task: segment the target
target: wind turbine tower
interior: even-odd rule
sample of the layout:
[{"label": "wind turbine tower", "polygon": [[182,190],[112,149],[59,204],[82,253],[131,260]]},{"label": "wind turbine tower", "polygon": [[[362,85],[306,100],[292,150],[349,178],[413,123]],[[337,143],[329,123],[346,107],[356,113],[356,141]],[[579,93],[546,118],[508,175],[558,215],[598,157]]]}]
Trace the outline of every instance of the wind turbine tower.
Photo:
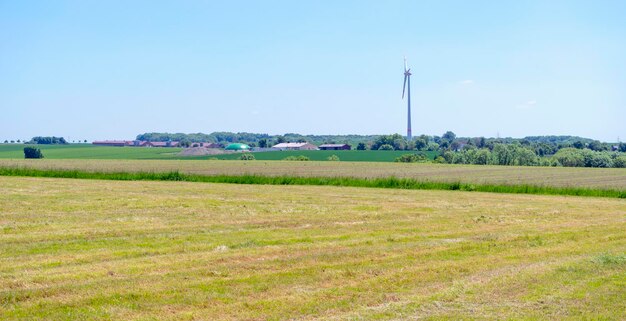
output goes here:
[{"label": "wind turbine tower", "polygon": [[411,117],[411,105],[410,82],[410,78],[411,74],[410,72],[410,68],[407,68],[407,61],[405,56],[404,61],[404,80],[402,98],[404,99],[405,94],[405,90],[407,94],[407,108],[408,112],[407,119],[407,140],[410,141],[412,140]]}]

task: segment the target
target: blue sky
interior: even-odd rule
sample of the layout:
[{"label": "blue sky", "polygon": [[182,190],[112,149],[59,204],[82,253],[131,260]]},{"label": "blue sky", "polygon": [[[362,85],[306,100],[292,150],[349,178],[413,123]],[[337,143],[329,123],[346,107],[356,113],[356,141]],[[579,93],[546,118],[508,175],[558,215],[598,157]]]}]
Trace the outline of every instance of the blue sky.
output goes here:
[{"label": "blue sky", "polygon": [[361,134],[406,133],[406,104],[401,98],[404,55],[412,68],[413,134],[439,135],[450,129],[459,136],[516,137],[535,135],[578,135],[607,141],[626,140],[626,1],[308,1],[22,1],[0,0],[0,139],[27,139],[36,135],[55,135],[78,139],[130,139],[140,133],[153,131],[184,132],[242,131],[275,134],[294,132],[305,134]]}]

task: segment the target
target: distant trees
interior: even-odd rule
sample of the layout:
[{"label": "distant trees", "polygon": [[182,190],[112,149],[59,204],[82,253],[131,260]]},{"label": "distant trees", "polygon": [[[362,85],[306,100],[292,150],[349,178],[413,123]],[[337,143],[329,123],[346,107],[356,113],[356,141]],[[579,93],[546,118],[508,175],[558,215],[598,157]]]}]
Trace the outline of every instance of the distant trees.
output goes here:
[{"label": "distant trees", "polygon": [[62,137],[48,136],[44,137],[38,136],[32,138],[29,143],[32,144],[68,144],[68,142]]},{"label": "distant trees", "polygon": [[358,143],[358,144],[356,149],[359,150],[366,150],[367,148],[366,144],[362,142]]},{"label": "distant trees", "polygon": [[448,131],[442,135],[442,139],[448,141],[448,142],[452,142],[456,139],[456,135],[451,131]]},{"label": "distant trees", "polygon": [[380,145],[377,149],[377,150],[386,151],[393,151],[394,149],[394,147],[392,145],[388,144],[382,144],[384,145]]},{"label": "distant trees", "polygon": [[25,158],[28,159],[38,159],[43,158],[43,154],[41,153],[40,149],[32,147],[25,147],[23,150]]},{"label": "distant trees", "polygon": [[[407,143],[405,139],[401,135],[397,134],[391,135],[382,135],[377,138],[372,145],[371,149],[373,150],[402,150],[406,149]],[[386,146],[382,149],[381,148],[382,146]],[[388,147],[390,145],[391,149]]]},{"label": "distant trees", "polygon": [[268,147],[268,143],[267,139],[263,138],[258,141],[258,146],[261,148],[266,148]]}]

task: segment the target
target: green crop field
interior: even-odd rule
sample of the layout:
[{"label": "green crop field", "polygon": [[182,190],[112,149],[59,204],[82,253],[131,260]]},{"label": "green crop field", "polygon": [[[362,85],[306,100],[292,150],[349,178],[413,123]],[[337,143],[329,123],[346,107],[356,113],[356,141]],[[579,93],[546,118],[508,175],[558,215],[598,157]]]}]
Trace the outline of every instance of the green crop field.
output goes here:
[{"label": "green crop field", "polygon": [[168,182],[133,182],[17,177],[0,177],[0,320],[284,320],[529,319],[625,320],[626,312],[626,200],[616,199],[435,191],[419,191],[319,186],[271,186]]},{"label": "green crop field", "polygon": [[[335,155],[339,157],[340,161],[361,162],[394,162],[396,158],[402,155],[407,154],[416,153],[413,151],[367,151],[347,150],[327,151],[312,151],[282,151],[260,152],[252,153],[256,160],[282,160],[287,157],[292,156],[298,156],[302,155],[307,157],[313,161],[326,161],[331,155]],[[241,154],[225,154],[212,156],[219,159],[232,160],[241,158]],[[436,152],[425,152],[426,156],[432,160],[439,154]]]},{"label": "green crop field", "polygon": [[47,159],[35,160],[13,159],[0,159],[0,168],[32,168],[46,170],[76,170],[98,172],[178,172],[197,175],[248,175],[281,176],[381,178],[393,177],[414,179],[419,181],[442,182],[458,182],[470,184],[527,185],[582,188],[596,188],[626,191],[626,168],[583,168],[463,165],[413,163],[357,162],[275,161],[181,160],[60,160]]},{"label": "green crop field", "polygon": [[95,146],[88,144],[49,145],[33,145],[11,144],[0,144],[0,159],[19,159],[24,158],[23,148],[26,146],[32,146],[41,149],[45,158],[50,159],[168,159],[177,158],[182,148],[152,148],[120,147]]},{"label": "green crop field", "polygon": [[[197,156],[183,156],[177,155],[184,149],[180,148],[158,148],[94,146],[89,144],[70,144],[66,145],[33,145],[41,149],[45,159],[171,159],[192,160],[217,158],[218,159],[237,159],[241,158],[241,153]],[[281,160],[289,156],[296,156],[303,155],[308,157],[312,160],[326,161],[329,156],[336,155],[343,161],[393,162],[399,156],[413,152],[407,151],[344,151],[277,151],[252,153],[257,160]],[[16,144],[0,144],[0,159],[24,159],[23,148],[28,145]],[[427,156],[432,159],[437,156],[437,152],[426,152]]]}]

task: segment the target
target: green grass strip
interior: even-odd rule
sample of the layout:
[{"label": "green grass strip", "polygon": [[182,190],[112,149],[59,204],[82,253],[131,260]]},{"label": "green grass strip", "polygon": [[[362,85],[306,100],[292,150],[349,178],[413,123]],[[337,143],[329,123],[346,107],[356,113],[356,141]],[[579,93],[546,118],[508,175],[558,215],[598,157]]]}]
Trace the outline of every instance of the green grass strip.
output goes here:
[{"label": "green grass strip", "polygon": [[563,195],[597,197],[626,198],[626,191],[616,190],[567,187],[557,187],[530,185],[501,185],[477,184],[454,182],[443,182],[421,181],[409,178],[398,178],[394,177],[382,178],[327,177],[270,176],[252,175],[231,176],[227,175],[218,175],[212,176],[180,173],[176,171],[170,172],[98,172],[71,170],[46,170],[16,167],[0,167],[0,176],[12,176],[64,178],[113,180],[138,181],[178,181],[239,184],[280,185],[302,185],[335,186],[427,190],[450,190],[504,193],[549,195]]}]

